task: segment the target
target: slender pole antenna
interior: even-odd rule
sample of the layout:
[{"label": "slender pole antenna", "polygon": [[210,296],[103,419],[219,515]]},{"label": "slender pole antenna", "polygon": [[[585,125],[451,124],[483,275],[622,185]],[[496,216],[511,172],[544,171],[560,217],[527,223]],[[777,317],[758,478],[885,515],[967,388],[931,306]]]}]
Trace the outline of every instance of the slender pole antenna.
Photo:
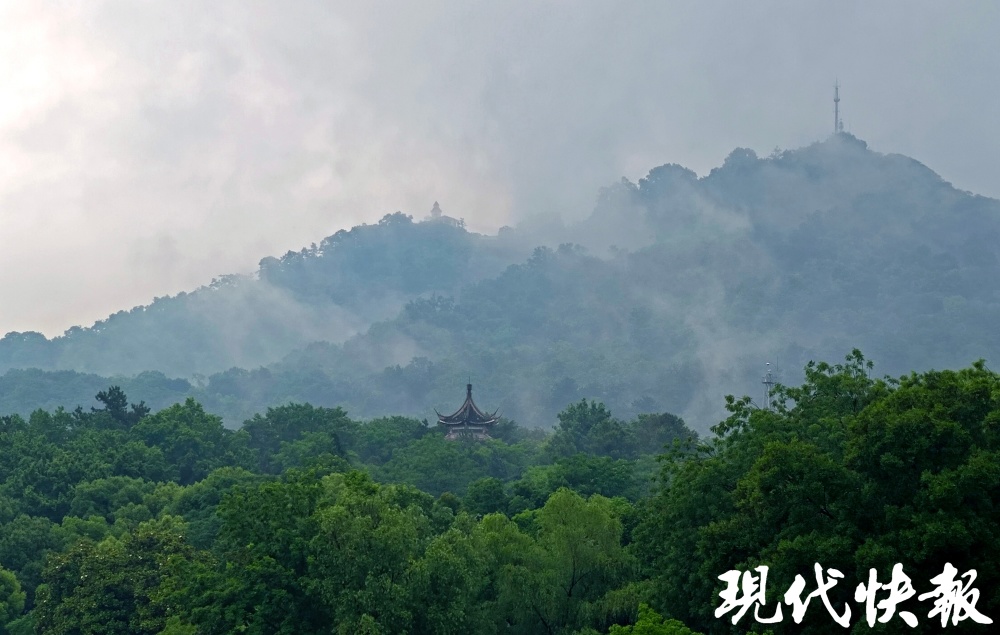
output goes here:
[{"label": "slender pole antenna", "polygon": [[767,410],[771,410],[771,394],[776,381],[775,375],[772,371],[770,361],[766,365],[766,372],[762,379],[762,383],[764,387],[764,408]]},{"label": "slender pole antenna", "polygon": [[834,99],[835,109],[834,130],[835,134],[843,132],[843,122],[840,117],[839,112],[839,104],[840,100],[839,95],[839,79],[835,83],[835,94]]}]

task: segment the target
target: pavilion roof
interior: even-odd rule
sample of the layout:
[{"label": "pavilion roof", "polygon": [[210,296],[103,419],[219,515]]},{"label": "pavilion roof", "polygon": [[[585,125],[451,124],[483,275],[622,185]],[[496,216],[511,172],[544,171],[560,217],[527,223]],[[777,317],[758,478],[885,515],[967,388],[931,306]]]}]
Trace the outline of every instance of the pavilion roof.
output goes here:
[{"label": "pavilion roof", "polygon": [[496,423],[500,419],[497,415],[498,410],[491,414],[481,411],[475,404],[472,398],[472,384],[467,384],[467,395],[465,400],[458,410],[449,415],[443,415],[435,410],[441,424],[448,425],[491,425]]}]

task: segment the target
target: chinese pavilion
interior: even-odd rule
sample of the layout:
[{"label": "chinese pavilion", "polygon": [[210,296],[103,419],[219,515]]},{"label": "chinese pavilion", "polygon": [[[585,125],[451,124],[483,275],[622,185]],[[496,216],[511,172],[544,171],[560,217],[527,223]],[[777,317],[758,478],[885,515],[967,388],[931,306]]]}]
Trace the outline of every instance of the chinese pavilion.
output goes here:
[{"label": "chinese pavilion", "polygon": [[472,384],[467,384],[467,397],[459,409],[451,415],[444,416],[435,410],[438,416],[438,424],[446,426],[448,431],[445,438],[451,440],[462,438],[468,438],[480,440],[491,438],[488,433],[489,429],[498,422],[499,418],[496,411],[492,415],[483,412],[474,404],[472,397]]}]

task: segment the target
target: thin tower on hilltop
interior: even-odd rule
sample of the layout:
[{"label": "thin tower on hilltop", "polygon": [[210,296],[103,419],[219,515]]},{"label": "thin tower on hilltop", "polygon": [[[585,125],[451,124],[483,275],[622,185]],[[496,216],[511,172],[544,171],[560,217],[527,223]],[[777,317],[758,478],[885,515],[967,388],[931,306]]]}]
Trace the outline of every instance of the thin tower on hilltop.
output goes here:
[{"label": "thin tower on hilltop", "polygon": [[835,134],[843,132],[843,123],[839,115],[839,104],[840,100],[839,95],[839,81],[835,81],[835,94],[834,99],[835,111],[834,130]]},{"label": "thin tower on hilltop", "polygon": [[775,369],[772,373],[771,365],[769,361],[766,365],[766,372],[762,379],[762,383],[764,387],[764,410],[771,410],[771,397],[774,387],[777,382],[777,364],[775,364]]}]

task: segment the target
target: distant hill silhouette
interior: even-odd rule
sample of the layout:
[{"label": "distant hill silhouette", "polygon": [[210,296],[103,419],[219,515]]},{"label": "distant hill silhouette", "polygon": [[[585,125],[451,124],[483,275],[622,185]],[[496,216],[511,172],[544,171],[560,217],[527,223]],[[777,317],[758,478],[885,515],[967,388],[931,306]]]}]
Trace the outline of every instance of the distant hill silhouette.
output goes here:
[{"label": "distant hill silhouette", "polygon": [[[777,362],[790,384],[808,359],[837,360],[856,346],[877,362],[877,373],[901,374],[913,368],[956,367],[1000,354],[1000,274],[995,248],[1000,242],[1000,202],[957,190],[913,158],[874,152],[853,135],[839,134],[824,141],[765,157],[739,148],[705,178],[677,165],[660,166],[636,183],[625,181],[602,190],[593,213],[585,221],[562,227],[562,236],[535,234],[528,223],[499,237],[481,237],[445,223],[416,223],[391,215],[378,225],[338,233],[317,248],[262,261],[257,280],[240,279],[167,300],[52,341],[21,333],[0,340],[0,360],[5,368],[34,366],[130,374],[149,368],[180,376],[237,366],[264,368],[215,372],[191,391],[234,424],[266,406],[291,400],[343,406],[357,416],[403,413],[423,415],[455,404],[470,373],[480,400],[527,425],[551,425],[558,410],[583,397],[603,400],[618,416],[664,411],[684,414],[692,426],[703,430],[717,421],[725,392],[757,394],[765,361]],[[250,325],[237,337],[217,337],[233,314],[247,314]],[[214,295],[243,310],[214,310]],[[526,245],[574,243],[537,249],[526,260]]]},{"label": "distant hill silhouette", "polygon": [[133,374],[150,369],[187,377],[239,366],[253,367],[276,361],[293,349],[318,340],[340,342],[378,320],[394,316],[408,300],[430,293],[454,293],[463,285],[494,274],[531,251],[502,239],[478,235],[445,223],[415,223],[406,215],[399,213],[385,216],[377,225],[365,225],[337,233],[308,248],[277,258],[264,258],[254,276],[224,275],[203,288],[117,313],[89,327],[72,327],[62,336],[49,339],[38,333],[9,333],[0,340],[0,371],[15,368],[61,369],[103,374]]}]

